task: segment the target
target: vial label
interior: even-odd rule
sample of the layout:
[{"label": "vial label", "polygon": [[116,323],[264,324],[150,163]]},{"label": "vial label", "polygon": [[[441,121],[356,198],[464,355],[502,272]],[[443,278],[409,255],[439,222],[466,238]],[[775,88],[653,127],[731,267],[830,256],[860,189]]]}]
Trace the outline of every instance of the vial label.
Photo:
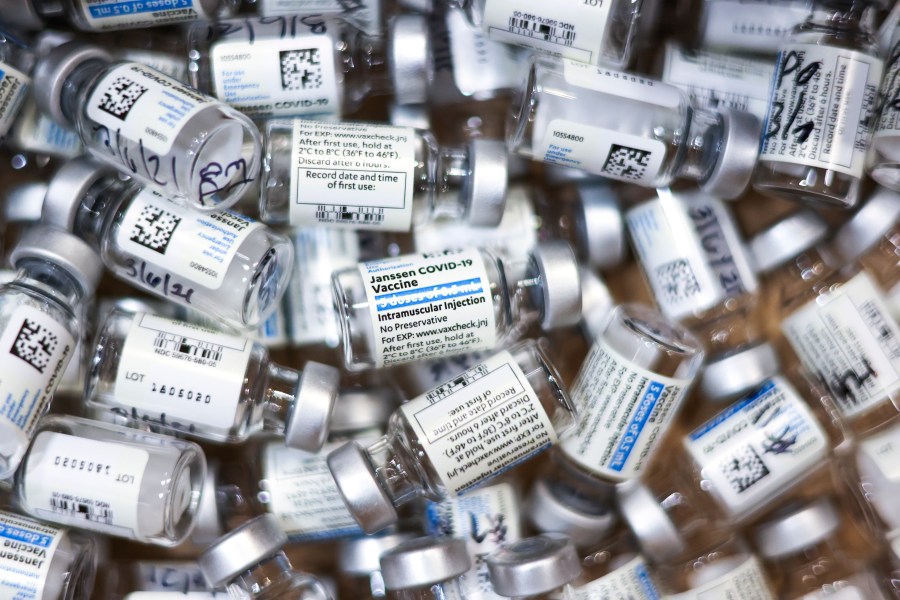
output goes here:
[{"label": "vial label", "polygon": [[360,229],[405,232],[411,228],[416,164],[416,132],[411,128],[349,123],[323,123],[299,119],[293,121],[293,129],[291,162],[293,170],[290,180],[290,224],[296,226],[307,226],[325,224]]},{"label": "vial label", "polygon": [[867,437],[859,442],[859,451],[872,461],[885,479],[900,484],[900,427],[894,426],[882,432]]},{"label": "vial label", "polygon": [[187,84],[187,66],[185,60],[169,53],[130,49],[120,52],[121,59],[142,64],[156,70],[171,78]]},{"label": "vial label", "polygon": [[479,29],[472,26],[468,21],[463,10],[447,10],[446,23],[454,82],[459,92],[465,96],[475,96],[489,94],[497,90],[514,89],[520,85],[521,55],[513,46],[492,41]]},{"label": "vial label", "polygon": [[561,441],[561,449],[570,458],[590,471],[618,480],[627,480],[638,476],[656,449],[656,445],[672,423],[691,381],[664,377],[633,364],[600,339],[591,348],[571,389],[571,395],[578,412],[577,424],[574,430]]},{"label": "vial label", "polygon": [[278,26],[268,22],[279,20],[275,17],[266,21],[268,25],[248,19],[232,27],[213,44],[210,53],[210,66],[215,94],[218,98],[254,118],[309,115],[339,115],[342,110],[336,72],[334,40],[327,32],[326,26],[316,14],[316,25],[307,25],[304,19],[283,17],[281,21],[290,20],[289,24],[282,23]]},{"label": "vial label", "polygon": [[681,91],[674,87],[639,75],[617,71],[602,67],[597,67],[570,60],[563,60],[563,75],[566,82],[571,85],[603,93],[627,100],[655,105],[662,108],[680,109],[685,100]]},{"label": "vial label", "polygon": [[684,438],[684,445],[699,467],[702,477],[710,486],[710,491],[728,513],[735,516],[742,515],[765,503],[800,479],[826,457],[829,448],[827,436],[807,405],[784,379],[777,377],[768,381],[752,394],[736,402]]},{"label": "vial label", "polygon": [[154,26],[194,20],[215,16],[206,14],[202,2],[195,0],[83,0],[77,3],[81,5],[83,15],[89,28],[96,31]]},{"label": "vial label", "polygon": [[521,369],[510,354],[504,351],[437,388],[400,406],[400,410],[421,444],[428,458],[449,494],[457,495],[545,450],[556,442],[557,437],[550,419]]},{"label": "vial label", "polygon": [[[770,590],[759,562],[755,557],[751,557],[732,570],[687,592],[664,596],[668,600],[707,600],[711,599],[746,600],[775,600],[775,596]],[[715,562],[704,568],[709,569],[715,568]],[[694,576],[699,578],[701,571]]]},{"label": "vial label", "polygon": [[380,0],[258,0],[257,11],[261,16],[268,17],[283,15],[336,15],[346,22],[357,27],[369,35],[375,36],[383,34],[381,4]]},{"label": "vial label", "polygon": [[821,591],[804,595],[801,600],[877,600],[881,595],[876,592],[876,594],[867,593],[854,585],[850,585],[836,589],[830,585],[828,592]]},{"label": "vial label", "polygon": [[14,455],[28,444],[38,422],[47,408],[77,345],[76,340],[66,327],[57,322],[48,314],[32,306],[22,305],[14,310],[8,319],[0,338],[0,427],[4,433],[0,437],[0,448],[13,450]]},{"label": "vial label", "polygon": [[636,251],[660,309],[669,318],[676,320],[691,316],[698,311],[709,309],[730,298],[757,291],[758,284],[733,217],[719,200],[703,195],[680,197],[661,192],[659,200],[642,204],[626,213],[626,222]]},{"label": "vial label", "polygon": [[142,592],[179,592],[185,594],[192,592],[202,592],[208,589],[203,575],[196,563],[185,561],[174,561],[152,562],[142,561],[137,563],[134,570],[135,582],[135,587]]},{"label": "vial label", "polygon": [[270,349],[283,347],[290,344],[290,339],[287,330],[288,325],[285,305],[281,301],[272,313],[257,329],[250,333],[251,338]]},{"label": "vial label", "polygon": [[594,600],[617,599],[640,600],[658,600],[661,596],[652,579],[645,561],[641,557],[637,557],[618,569],[585,585],[575,588],[573,600]]},{"label": "vial label", "polygon": [[418,361],[410,363],[405,370],[410,386],[410,394],[415,395],[421,395],[459,374],[472,368],[485,361],[491,355],[483,352],[473,352],[430,361]]},{"label": "vial label", "polygon": [[109,409],[124,416],[189,432],[211,428],[226,432],[234,426],[238,404],[242,398],[246,372],[254,344],[248,339],[226,335],[216,331],[139,312],[134,317],[121,352],[113,392],[116,406]]},{"label": "vial label", "polygon": [[65,533],[62,529],[4,512],[0,512],[0,577],[0,596],[13,600],[42,600],[45,584],[50,574],[50,566],[58,546]]},{"label": "vial label", "polygon": [[612,0],[561,0],[551,3],[531,1],[524,4],[521,0],[487,0],[484,4],[483,28],[494,41],[534,48],[555,55],[597,65],[601,59]]},{"label": "vial label", "polygon": [[880,93],[882,108],[875,129],[875,138],[896,136],[900,128],[900,39],[899,39],[890,50]]},{"label": "vial label", "polygon": [[394,364],[494,348],[497,341],[492,292],[481,253],[476,249],[429,254],[411,255],[359,264],[369,306],[375,344],[376,366],[382,367]]},{"label": "vial label", "polygon": [[675,86],[688,94],[694,106],[711,110],[720,110],[727,108],[751,113],[764,121],[768,111],[768,91],[774,76],[775,68],[772,62],[739,57],[727,54],[698,51],[694,52],[686,51],[677,45],[669,42],[666,47],[662,81]]},{"label": "vial label", "polygon": [[243,244],[256,231],[264,226],[250,218],[227,210],[210,213],[199,213],[177,205],[152,188],[145,188],[132,199],[116,232],[116,242],[126,255],[137,258],[148,265],[182,278],[191,286],[199,286],[214,290],[221,287],[235,256]]},{"label": "vial label", "polygon": [[173,590],[171,591],[149,591],[132,592],[124,596],[124,600],[207,600],[211,599],[224,600],[230,600],[248,598],[250,596],[241,596],[242,592],[238,591],[233,593],[227,592],[215,592],[193,591],[184,592]]},{"label": "vial label", "polygon": [[77,527],[90,529],[113,535],[132,537],[139,531],[140,491],[142,480],[149,458],[148,451],[122,443],[104,442],[51,431],[43,431],[36,436],[31,448],[23,476],[25,501],[29,511],[39,517]]},{"label": "vial label", "polygon": [[798,164],[832,170],[855,177],[862,177],[874,116],[875,102],[881,80],[882,63],[879,59],[862,53],[840,48],[802,44],[786,45],[779,54],[761,146],[760,160]]},{"label": "vial label", "polygon": [[855,417],[897,392],[900,387],[900,328],[892,318],[886,305],[868,273],[862,272],[836,290],[812,301],[782,322],[782,332],[806,368],[826,384],[838,408],[845,417]]},{"label": "vial label", "polygon": [[31,80],[23,73],[5,64],[0,61],[0,138],[4,137],[11,129],[19,110],[24,103]]},{"label": "vial label", "polygon": [[263,451],[263,480],[260,484],[268,498],[268,510],[277,517],[283,531],[294,541],[306,541],[363,535],[363,531],[348,510],[330,472],[326,461],[327,453],[336,448],[339,444],[329,444],[318,454],[310,454],[290,448],[279,442],[267,444]]},{"label": "vial label", "polygon": [[13,128],[11,144],[21,150],[34,153],[66,158],[72,158],[83,153],[83,149],[79,136],[74,132],[59,125],[39,110],[34,102],[26,101],[18,118]]},{"label": "vial label", "polygon": [[[701,23],[701,46],[733,48],[773,55],[784,37],[795,26],[802,23],[812,13],[810,0],[708,0],[703,3],[704,12]],[[770,81],[765,86],[764,91],[769,89]]]}]

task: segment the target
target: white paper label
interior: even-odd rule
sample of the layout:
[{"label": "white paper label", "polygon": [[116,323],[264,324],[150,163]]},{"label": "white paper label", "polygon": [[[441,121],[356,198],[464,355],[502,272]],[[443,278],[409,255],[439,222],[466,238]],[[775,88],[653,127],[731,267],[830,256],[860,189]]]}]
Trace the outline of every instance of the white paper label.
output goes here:
[{"label": "white paper label", "polygon": [[284,532],[289,535],[292,541],[306,541],[364,534],[348,510],[331,474],[326,461],[327,454],[338,445],[325,446],[319,454],[311,454],[286,447],[283,443],[268,443],[263,450],[263,480],[260,485],[269,493],[268,510],[276,516]]},{"label": "white paper label", "polygon": [[807,0],[706,0],[702,3],[705,13],[701,33],[703,46],[708,46],[741,49],[753,52],[775,54],[780,46],[782,38],[795,26],[804,22],[811,12],[812,1]]},{"label": "white paper label", "polygon": [[[338,115],[342,111],[336,72],[334,41],[330,35],[324,34],[324,24],[321,33],[313,33],[306,25],[298,24],[299,31],[292,37],[260,37],[251,42],[242,30],[236,34],[238,38],[232,41],[225,35],[211,47],[210,59],[216,97],[255,118],[323,114]],[[246,27],[251,27],[251,21],[247,20]],[[259,26],[259,22],[253,22],[254,28]]]},{"label": "white paper label", "polygon": [[466,96],[478,96],[491,93],[498,90],[513,89],[520,85],[521,55],[514,47],[488,39],[481,31],[469,23],[463,11],[458,9],[451,9],[446,12],[446,24],[452,61],[453,76],[456,87],[460,93]]},{"label": "white paper label", "polygon": [[827,436],[807,405],[785,379],[776,377],[763,385],[754,393],[736,402],[684,438],[684,445],[699,467],[702,476],[727,513],[733,516],[741,516],[765,503],[800,479],[826,457],[829,448]]},{"label": "white paper label", "polygon": [[229,211],[202,213],[178,206],[151,188],[145,188],[133,198],[127,209],[116,234],[116,242],[125,254],[138,258],[150,265],[183,278],[189,284],[215,290],[220,288],[235,256],[248,236],[264,226],[248,217]]},{"label": "white paper label", "polygon": [[[83,153],[80,137],[74,132],[59,125],[39,110],[34,102],[29,100],[25,102],[22,112],[13,129],[11,144],[22,150],[35,153],[70,158],[77,156]],[[0,125],[0,133],[2,133],[2,125]]]},{"label": "white paper label", "polygon": [[83,528],[87,520],[90,529],[121,536],[135,537],[139,529],[138,514],[142,507],[139,502],[140,488],[150,454],[145,450],[121,443],[105,442],[49,431],[43,431],[36,436],[31,448],[23,477],[27,508],[38,517]]},{"label": "white paper label", "polygon": [[877,467],[884,478],[900,485],[900,426],[894,426],[882,432],[867,437],[859,442],[859,451],[868,456]]},{"label": "white paper label", "polygon": [[410,128],[354,123],[327,123],[295,119],[293,123],[292,154],[291,162],[293,169],[290,180],[290,224],[297,226],[323,225],[402,232],[409,231],[412,220],[416,159],[416,131]]},{"label": "white paper label", "polygon": [[[86,110],[89,119],[106,128],[109,137],[121,138],[141,146],[151,153],[163,158],[170,152],[176,139],[192,116],[214,103],[203,95],[179,82],[138,63],[123,63],[113,69],[96,84],[88,101]],[[132,156],[131,160],[138,160],[138,156]],[[116,146],[122,146],[123,142],[117,142]],[[126,156],[123,161],[130,162]]]},{"label": "white paper label", "polygon": [[2,139],[11,128],[16,117],[25,100],[31,81],[29,77],[8,65],[0,62],[0,139]]},{"label": "white paper label", "polygon": [[574,589],[574,600],[659,600],[660,595],[652,579],[645,561],[640,557],[636,557],[625,565],[606,575],[587,584]]},{"label": "white paper label", "polygon": [[603,50],[609,12],[614,0],[560,0],[551,3],[545,2],[513,0],[486,0],[484,7],[483,27],[491,39],[500,42],[534,48],[556,55],[597,65],[603,58]]},{"label": "white paper label", "polygon": [[557,441],[556,432],[538,397],[519,366],[508,352],[502,352],[426,394],[401,405],[400,410],[416,435],[449,495],[460,494],[548,448]]},{"label": "white paper label", "polygon": [[257,7],[258,14],[265,17],[284,15],[339,15],[341,19],[359,28],[368,34],[374,36],[383,34],[381,0],[258,0]]},{"label": "white paper label", "polygon": [[681,107],[684,101],[683,93],[675,87],[637,74],[623,72],[601,67],[596,67],[570,60],[563,60],[563,73],[565,81],[571,85],[599,92],[622,99],[676,109]]},{"label": "white paper label", "polygon": [[[900,129],[900,39],[899,37],[887,56],[886,69],[880,93],[882,108],[876,124],[875,138],[895,136]],[[895,11],[900,12],[896,7]]]},{"label": "white paper label", "polygon": [[877,58],[853,51],[825,46],[797,44],[784,46],[779,55],[761,147],[760,160],[806,165],[836,171],[856,177],[863,175],[866,155],[873,129],[875,103],[882,72],[882,62]]},{"label": "white paper label", "polygon": [[631,238],[658,305],[664,314],[673,320],[679,320],[700,311],[707,310],[730,298],[757,291],[758,284],[739,233],[732,217],[721,201],[702,194],[677,196],[660,192],[660,199],[642,204],[626,213],[626,220]]},{"label": "white paper label", "polygon": [[254,344],[248,339],[226,335],[216,331],[139,312],[134,318],[123,347],[116,376],[112,409],[126,416],[184,431],[215,429],[224,434],[234,426],[238,403],[242,397],[245,375]]},{"label": "white paper label", "polygon": [[372,322],[377,367],[493,348],[497,340],[492,292],[481,252],[468,250],[406,256],[363,263],[359,265],[365,288]]},{"label": "white paper label", "polygon": [[839,409],[845,417],[856,417],[900,389],[900,328],[892,318],[884,301],[868,274],[862,272],[833,292],[820,296],[784,320],[781,327],[786,338],[807,369],[827,385]]},{"label": "white paper label", "polygon": [[0,597],[11,600],[43,600],[43,594],[53,557],[65,531],[47,524],[37,522],[27,518],[0,511]]},{"label": "white paper label", "polygon": [[181,82],[187,83],[187,62],[183,57],[179,57],[170,53],[129,49],[124,49],[119,53],[123,60],[139,63],[156,70],[172,78]]},{"label": "white paper label", "polygon": [[666,600],[775,600],[775,596],[770,590],[757,558],[750,558],[736,568],[710,582],[695,588],[687,592],[665,596]]},{"label": "white paper label", "polygon": [[617,480],[626,480],[639,476],[675,417],[691,381],[664,377],[634,365],[608,346],[602,338],[595,342],[585,360],[571,389],[571,396],[578,412],[577,427],[561,441],[561,449],[570,458],[589,470]]},{"label": "white paper label", "polygon": [[112,29],[147,27],[193,20],[213,16],[206,13],[201,2],[194,0],[81,0],[82,13],[90,28],[98,31]]},{"label": "white paper label", "polygon": [[889,528],[900,528],[900,505],[897,501],[900,490],[900,426],[894,424],[885,430],[869,436],[859,442],[856,458],[856,466],[859,478],[865,485],[866,499]]},{"label": "white paper label", "polygon": [[687,92],[695,106],[712,110],[732,109],[750,113],[764,121],[768,112],[769,91],[775,70],[775,60],[758,60],[711,52],[687,52],[675,44],[668,43],[666,49],[662,80]]},{"label": "white paper label", "polygon": [[135,565],[134,572],[136,588],[144,592],[163,592],[188,594],[190,592],[205,592],[208,588],[201,570],[196,562],[184,561],[172,561],[150,562],[141,561]]}]

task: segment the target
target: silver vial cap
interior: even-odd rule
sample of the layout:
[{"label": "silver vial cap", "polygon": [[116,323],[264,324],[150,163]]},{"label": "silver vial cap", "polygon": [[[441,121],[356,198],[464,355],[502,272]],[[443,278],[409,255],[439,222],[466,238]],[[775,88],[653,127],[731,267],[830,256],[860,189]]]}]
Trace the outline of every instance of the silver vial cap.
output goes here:
[{"label": "silver vial cap", "polygon": [[721,113],[723,130],[722,141],[718,152],[719,157],[708,179],[701,184],[701,188],[706,192],[720,199],[729,200],[738,198],[748,186],[758,157],[761,123],[754,115],[731,109],[723,109]]},{"label": "silver vial cap", "polygon": [[389,418],[399,403],[396,393],[390,388],[382,386],[377,387],[347,389],[340,391],[333,413],[329,432],[332,436],[379,428],[384,428]]},{"label": "silver vial cap", "polygon": [[4,219],[6,223],[35,223],[41,220],[42,208],[48,187],[44,182],[28,182],[10,188],[3,205]]},{"label": "silver vial cap", "polygon": [[722,402],[734,399],[756,388],[763,382],[779,373],[779,362],[774,349],[768,342],[764,342],[710,362],[705,366],[700,379],[699,388],[704,397],[711,400]]},{"label": "silver vial cap", "polygon": [[841,267],[858,259],[879,241],[900,218],[900,194],[894,191],[883,188],[879,188],[856,213],[850,220],[838,229],[831,242],[835,257],[840,263],[831,266]]},{"label": "silver vial cap", "polygon": [[2,22],[20,29],[31,31],[37,31],[43,29],[45,26],[40,14],[36,11],[32,0],[4,0],[3,7]]},{"label": "silver vial cap", "polygon": [[250,520],[218,540],[203,552],[196,561],[210,588],[219,588],[250,568],[280,551],[289,539],[279,525],[276,517],[271,514],[265,514]]},{"label": "silver vial cap", "polygon": [[501,596],[507,597],[530,596],[544,593],[560,588],[581,575],[581,562],[572,540],[560,533],[546,533],[541,535],[513,542],[496,550],[485,558],[494,592]]},{"label": "silver vial cap", "polygon": [[674,376],[687,379],[693,378],[699,368],[703,353],[701,343],[685,328],[671,320],[655,309],[637,303],[627,303],[617,307],[608,320],[602,338],[606,344],[636,366],[653,371],[664,356],[678,355],[683,363]]},{"label": "silver vial cap", "polygon": [[94,184],[105,177],[114,175],[114,171],[86,157],[82,156],[70,160],[60,167],[50,180],[42,207],[41,219],[44,224],[50,225],[72,231],[82,199]]},{"label": "silver vial cap", "polygon": [[317,453],[323,446],[327,439],[331,419],[340,384],[340,371],[334,367],[308,360],[301,374],[295,393],[295,401],[285,429],[285,446],[313,453]]},{"label": "silver vial cap", "polygon": [[650,559],[657,562],[663,562],[675,558],[687,549],[677,529],[657,500],[646,486],[641,481],[633,480],[620,484],[617,488],[617,493],[619,512],[631,529],[641,547],[642,552]]},{"label": "silver vial cap", "polygon": [[821,498],[803,508],[776,520],[771,521],[757,528],[755,535],[756,542],[762,556],[771,559],[779,558],[793,554],[815,545],[831,536],[840,527],[840,516],[829,498]]},{"label": "silver vial cap", "polygon": [[34,89],[42,91],[34,95],[37,106],[57,123],[70,129],[73,125],[62,113],[61,98],[66,81],[76,68],[87,61],[100,60],[107,62],[112,62],[113,58],[106,52],[97,47],[78,42],[67,42],[56,47],[47,55],[39,60],[35,68],[33,80]]},{"label": "silver vial cap", "polygon": [[588,548],[600,543],[610,531],[616,520],[612,511],[598,514],[591,514],[580,511],[559,499],[544,481],[537,481],[532,488],[526,509],[527,517],[539,532],[565,534],[578,548]]},{"label": "silver vial cap", "polygon": [[589,267],[602,270],[617,266],[623,261],[627,248],[624,222],[618,202],[612,193],[611,187],[604,184],[581,183],[577,187],[580,199],[581,222],[578,226],[583,227],[580,237],[584,240],[583,257]]},{"label": "silver vial cap", "polygon": [[398,104],[425,104],[428,99],[429,86],[433,78],[433,61],[430,35],[426,16],[406,14],[393,17],[389,25],[388,48],[389,64],[395,100]]},{"label": "silver vial cap", "polygon": [[17,269],[20,262],[27,259],[40,259],[57,265],[69,273],[77,282],[85,297],[92,295],[103,273],[103,267],[99,255],[82,240],[61,229],[40,225],[28,229],[10,254],[10,263]]},{"label": "silver vial cap", "polygon": [[382,554],[380,560],[382,575],[386,590],[396,590],[428,586],[454,579],[466,573],[471,567],[471,561],[465,541],[461,539],[440,539],[432,537],[420,537],[402,543]]},{"label": "silver vial cap", "polygon": [[413,534],[403,533],[376,536],[367,536],[347,540],[342,543],[339,552],[338,562],[340,571],[346,574],[360,576],[367,576],[381,569],[380,558],[383,553],[413,538]]},{"label": "silver vial cap", "polygon": [[370,534],[381,530],[397,522],[398,515],[392,501],[379,483],[368,459],[364,448],[356,442],[349,442],[331,452],[327,458],[328,467],[349,511],[363,530]]},{"label": "silver vial cap", "polygon": [[820,216],[810,210],[802,210],[787,217],[752,238],[748,245],[750,253],[754,261],[757,272],[764,273],[774,270],[793,258],[815,246],[825,238],[828,232],[828,226]]},{"label": "silver vial cap", "polygon": [[468,197],[468,223],[475,227],[498,227],[504,215],[508,185],[508,175],[509,167],[506,143],[500,141],[477,139],[469,143],[469,173],[462,194]]},{"label": "silver vial cap", "polygon": [[543,296],[543,311],[541,327],[546,330],[574,325],[580,322],[582,314],[582,296],[579,267],[573,251],[566,242],[559,240],[539,242],[530,255],[538,275],[541,279],[541,292]]}]

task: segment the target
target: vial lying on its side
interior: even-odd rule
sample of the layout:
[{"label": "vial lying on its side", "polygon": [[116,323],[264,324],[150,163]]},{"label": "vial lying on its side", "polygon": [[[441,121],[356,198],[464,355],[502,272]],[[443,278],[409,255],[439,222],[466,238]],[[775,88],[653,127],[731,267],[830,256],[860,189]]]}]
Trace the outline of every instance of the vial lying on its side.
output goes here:
[{"label": "vial lying on its side", "polygon": [[813,0],[710,0],[700,0],[699,5],[701,10],[698,21],[697,41],[701,46],[725,49],[753,54],[776,54],[778,46],[793,27],[802,23],[811,14],[813,7]]},{"label": "vial lying on its side", "polygon": [[0,27],[0,140],[2,140],[11,129],[28,96],[28,91],[31,84],[30,74],[34,63],[34,54],[13,36],[4,32]]},{"label": "vial lying on its side", "polygon": [[524,600],[551,600],[555,598],[569,599],[574,597],[570,584],[582,574],[581,561],[573,543],[567,536],[557,533],[546,533],[538,536],[516,541],[499,548],[485,558],[493,591],[500,597]]},{"label": "vial lying on its side", "polygon": [[471,562],[464,541],[460,539],[439,540],[431,537],[422,537],[403,542],[383,553],[380,559],[381,571],[388,600],[443,600],[449,598],[465,598],[461,586],[462,576],[470,570]]},{"label": "vial lying on its side", "polygon": [[60,24],[60,20],[80,30],[92,32],[119,29],[133,29],[165,25],[199,19],[208,20],[226,18],[234,13],[240,4],[240,0],[184,0],[180,2],[160,2],[124,4],[115,0],[65,0],[61,2],[53,0],[12,0],[4,6],[4,14],[0,16],[0,22],[7,22],[19,28],[30,31],[40,31],[50,24]]}]

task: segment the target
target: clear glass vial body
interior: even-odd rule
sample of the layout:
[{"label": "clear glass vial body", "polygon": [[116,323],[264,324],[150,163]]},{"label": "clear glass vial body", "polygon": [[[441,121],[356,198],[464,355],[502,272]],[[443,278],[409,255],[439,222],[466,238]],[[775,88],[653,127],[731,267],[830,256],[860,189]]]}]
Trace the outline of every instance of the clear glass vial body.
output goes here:
[{"label": "clear glass vial body", "polygon": [[565,600],[590,600],[595,597],[603,598],[605,594],[619,594],[623,597],[638,600],[658,600],[661,596],[654,571],[649,566],[646,559],[641,555],[630,533],[622,531],[619,535],[599,547],[595,547],[586,556],[582,551],[582,562],[583,572],[581,577],[573,583],[572,595]]},{"label": "clear glass vial body", "polygon": [[186,0],[177,3],[124,5],[111,0],[90,1],[86,0],[64,0],[60,2],[49,0],[16,0],[8,9],[11,13],[9,18],[12,23],[28,30],[41,30],[45,25],[44,20],[63,19],[79,30],[93,32],[112,30],[145,28],[201,19],[208,20],[228,17],[235,12],[240,4],[239,0]]},{"label": "clear glass vial body", "polygon": [[461,581],[464,575],[471,567],[471,562],[462,539],[439,540],[431,537],[421,537],[402,542],[381,555],[380,560],[382,574],[386,592],[385,598],[389,600],[446,600],[452,598],[467,598],[461,587]]},{"label": "clear glass vial body", "polygon": [[871,177],[880,184],[895,191],[900,189],[900,27],[895,26],[889,51],[886,55],[885,72],[879,94],[879,110],[872,140],[872,147],[868,157],[867,168]]},{"label": "clear glass vial body", "polygon": [[86,600],[91,596],[97,565],[97,550],[94,540],[83,532],[57,527],[9,512],[0,511],[0,526],[2,526],[5,540],[3,556],[0,560],[0,593],[9,598],[27,597],[37,600]]},{"label": "clear glass vial body", "polygon": [[167,546],[177,545],[190,533],[199,504],[201,486],[206,474],[206,460],[200,447],[190,442],[69,416],[50,415],[44,418],[15,477],[15,504],[22,510],[33,516],[52,522],[146,543]]},{"label": "clear glass vial body", "polygon": [[813,0],[699,0],[700,12],[697,37],[700,46],[722,48],[760,54],[774,54],[786,35],[796,26],[802,24],[812,12]]},{"label": "clear glass vial body", "polygon": [[[753,176],[753,188],[762,193],[821,207],[851,208],[857,204],[866,158],[874,127],[877,94],[881,81],[883,64],[861,2],[851,3],[822,0],[808,19],[794,28],[782,43],[771,93],[768,115],[762,137],[759,160]],[[832,119],[848,124],[844,128],[831,126]]]},{"label": "clear glass vial body", "polygon": [[661,588],[669,600],[690,600],[702,596],[703,592],[711,590],[714,596],[739,600],[775,600],[776,596],[763,570],[759,560],[739,538],[733,537],[720,542],[691,559],[675,565],[661,565],[656,569]]},{"label": "clear glass vial body", "polygon": [[34,64],[34,54],[14,37],[0,29],[0,141],[4,138],[11,129],[26,100],[31,82],[30,74]]}]

